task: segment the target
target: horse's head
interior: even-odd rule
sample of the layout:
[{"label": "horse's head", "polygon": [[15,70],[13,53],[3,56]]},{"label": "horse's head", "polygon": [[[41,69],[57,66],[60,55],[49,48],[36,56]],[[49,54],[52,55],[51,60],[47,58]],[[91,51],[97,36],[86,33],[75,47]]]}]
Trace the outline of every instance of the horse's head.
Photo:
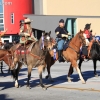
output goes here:
[{"label": "horse's head", "polygon": [[13,62],[12,54],[10,50],[7,50],[6,55],[5,53],[6,56],[4,58],[5,63],[10,67],[11,70],[11,66]]},{"label": "horse's head", "polygon": [[44,31],[42,34],[41,41],[42,39],[41,49],[46,49],[50,50],[53,46],[52,45],[52,38],[50,37],[51,33],[51,31],[47,33],[47,32]]},{"label": "horse's head", "polygon": [[84,35],[83,36],[84,33],[85,32],[80,30],[79,34],[78,32],[79,38],[79,39],[82,45],[86,45],[86,41]]}]

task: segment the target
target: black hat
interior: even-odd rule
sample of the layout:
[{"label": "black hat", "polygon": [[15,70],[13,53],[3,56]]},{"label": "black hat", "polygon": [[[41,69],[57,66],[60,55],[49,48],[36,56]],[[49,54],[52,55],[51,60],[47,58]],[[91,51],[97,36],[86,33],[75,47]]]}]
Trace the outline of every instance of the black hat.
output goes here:
[{"label": "black hat", "polygon": [[85,27],[85,29],[90,29],[91,23],[90,24],[86,24]]},{"label": "black hat", "polygon": [[60,19],[59,23],[64,23],[64,20],[62,19]]}]

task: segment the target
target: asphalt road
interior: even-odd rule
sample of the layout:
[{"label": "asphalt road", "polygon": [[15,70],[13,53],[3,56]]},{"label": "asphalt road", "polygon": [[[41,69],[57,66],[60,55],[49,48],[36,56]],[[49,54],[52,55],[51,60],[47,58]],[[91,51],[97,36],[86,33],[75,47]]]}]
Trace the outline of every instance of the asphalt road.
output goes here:
[{"label": "asphalt road", "polygon": [[48,89],[44,91],[39,85],[39,80],[37,68],[33,69],[32,71],[32,75],[30,83],[31,87],[31,89],[30,90],[26,88],[27,74],[27,67],[25,66],[24,65],[19,74],[19,84],[22,86],[19,88],[15,88],[14,85],[13,79],[12,79],[10,74],[7,73],[8,68],[5,64],[4,67],[4,74],[3,76],[0,72],[0,100],[100,100],[100,62],[97,63],[97,71],[99,75],[99,77],[94,77],[93,70],[93,66],[92,61],[88,61],[90,62],[84,62],[82,66],[82,71],[85,81],[86,79],[86,84],[82,84],[79,80],[78,74],[75,70],[72,76],[71,76],[73,81],[72,83],[68,83],[66,78],[69,68],[69,64],[71,63],[60,63],[60,65],[57,61],[56,64],[52,66],[51,71],[52,78],[54,79],[54,82],[50,82],[49,80],[44,79],[47,74],[47,73],[46,69],[45,72],[43,74],[43,80],[44,84],[48,87]]}]

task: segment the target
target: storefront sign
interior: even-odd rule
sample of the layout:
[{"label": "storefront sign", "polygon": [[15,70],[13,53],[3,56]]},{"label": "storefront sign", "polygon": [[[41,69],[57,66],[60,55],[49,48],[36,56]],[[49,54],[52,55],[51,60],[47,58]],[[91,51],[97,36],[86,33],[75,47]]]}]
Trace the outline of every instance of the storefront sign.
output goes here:
[{"label": "storefront sign", "polygon": [[5,5],[12,5],[12,2],[0,2],[0,6]]}]

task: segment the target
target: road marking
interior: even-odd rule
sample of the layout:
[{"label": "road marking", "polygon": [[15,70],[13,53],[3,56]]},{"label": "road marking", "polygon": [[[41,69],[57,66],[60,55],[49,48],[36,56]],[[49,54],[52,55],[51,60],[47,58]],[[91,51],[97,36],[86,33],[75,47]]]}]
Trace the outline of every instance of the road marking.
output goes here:
[{"label": "road marking", "polygon": [[87,88],[75,88],[67,87],[57,86],[53,86],[50,88],[54,88],[67,89],[76,90],[85,91],[89,91],[96,92],[100,92],[100,90],[95,89],[91,88],[85,89]]}]

